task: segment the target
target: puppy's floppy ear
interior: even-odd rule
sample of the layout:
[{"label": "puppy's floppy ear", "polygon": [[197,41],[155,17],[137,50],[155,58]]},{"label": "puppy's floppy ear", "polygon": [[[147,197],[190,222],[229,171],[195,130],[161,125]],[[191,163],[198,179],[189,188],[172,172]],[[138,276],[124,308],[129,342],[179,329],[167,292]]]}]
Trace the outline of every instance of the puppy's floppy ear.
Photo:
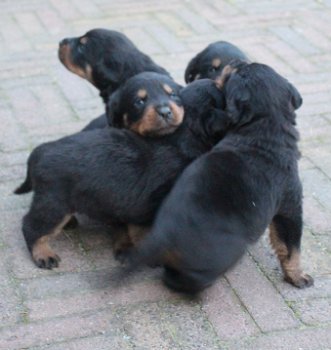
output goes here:
[{"label": "puppy's floppy ear", "polygon": [[231,120],[231,123],[235,126],[243,125],[250,121],[253,115],[253,113],[250,102],[251,95],[248,89],[239,82],[239,84],[234,84],[232,89],[229,85],[226,90],[226,110],[228,115]]},{"label": "puppy's floppy ear", "polygon": [[109,99],[106,105],[106,114],[109,126],[119,128],[123,127],[123,116],[120,112],[120,107],[121,89],[118,89],[117,91],[113,93],[111,97]]},{"label": "puppy's floppy ear", "polygon": [[196,68],[198,57],[198,55],[196,56],[190,60],[187,67],[185,71],[184,77],[186,84],[190,83],[195,80],[194,79],[196,74]]},{"label": "puppy's floppy ear", "polygon": [[296,88],[290,83],[288,83],[288,87],[290,95],[290,102],[294,110],[296,110],[301,107],[303,100],[300,94]]}]

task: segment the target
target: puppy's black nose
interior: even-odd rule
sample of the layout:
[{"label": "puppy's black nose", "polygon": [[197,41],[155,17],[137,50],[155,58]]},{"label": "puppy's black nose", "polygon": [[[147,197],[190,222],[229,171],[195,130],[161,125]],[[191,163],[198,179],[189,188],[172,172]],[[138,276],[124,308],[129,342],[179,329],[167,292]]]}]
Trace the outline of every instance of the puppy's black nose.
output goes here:
[{"label": "puppy's black nose", "polygon": [[159,106],[161,107],[157,107],[157,111],[159,115],[160,115],[165,119],[167,120],[172,118],[173,115],[171,109],[167,106]]},{"label": "puppy's black nose", "polygon": [[69,44],[69,40],[70,39],[66,38],[62,40],[61,40],[59,44],[61,46]]}]

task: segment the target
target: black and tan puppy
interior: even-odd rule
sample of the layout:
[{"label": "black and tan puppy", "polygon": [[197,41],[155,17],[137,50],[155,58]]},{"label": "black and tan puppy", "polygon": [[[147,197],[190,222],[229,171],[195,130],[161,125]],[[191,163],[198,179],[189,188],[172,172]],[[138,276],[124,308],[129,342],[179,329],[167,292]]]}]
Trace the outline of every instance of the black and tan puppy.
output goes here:
[{"label": "black and tan puppy", "polygon": [[233,59],[237,59],[245,61],[249,61],[248,57],[236,46],[228,42],[224,41],[220,41],[213,43],[209,44],[205,49],[198,53],[195,57],[191,59],[185,71],[185,82],[189,83],[195,80],[205,78],[214,79],[221,74],[224,67]]},{"label": "black and tan puppy", "polygon": [[[82,36],[63,39],[59,44],[58,56],[63,65],[70,71],[88,81],[98,89],[105,103],[113,92],[117,90],[127,79],[137,74],[144,72],[154,72],[166,75],[170,77],[169,73],[163,68],[155,63],[151,58],[142,52],[123,34],[114,30],[100,29],[92,29]],[[84,131],[108,126],[105,113],[99,117],[91,121],[83,130]]]},{"label": "black and tan puppy", "polygon": [[302,100],[297,90],[286,80],[268,66],[254,63],[250,64],[241,62],[225,67],[222,77],[218,81],[224,93],[229,121],[228,131],[223,139],[208,153],[199,158],[186,168],[161,206],[151,232],[141,244],[133,261],[159,262],[165,266],[164,281],[169,287],[181,292],[196,293],[209,286],[218,276],[226,271],[238,261],[245,251],[248,244],[256,242],[269,225],[271,243],[279,259],[286,281],[299,288],[307,287],[313,285],[313,279],[302,271],[300,264],[300,244],[302,233],[302,189],[298,173],[298,165],[299,151],[297,145],[298,133],[295,127],[295,110],[301,106]]},{"label": "black and tan puppy", "polygon": [[[154,73],[143,73],[129,79],[114,98],[116,106],[108,108],[113,112],[109,116],[111,122],[134,130],[107,128],[92,130],[66,137],[54,142],[50,142],[37,147],[29,157],[26,181],[16,190],[17,194],[35,191],[29,212],[23,219],[23,233],[28,247],[36,264],[43,268],[52,268],[58,266],[59,257],[52,251],[48,243],[49,238],[57,234],[75,212],[82,213],[101,221],[121,224],[148,225],[152,222],[156,211],[164,197],[168,193],[177,177],[191,161],[210,149],[221,136],[218,129],[222,131],[224,98],[212,80],[202,80],[187,87],[178,95],[180,87],[167,76]],[[172,133],[167,135],[164,128],[167,123]],[[180,125],[183,116],[182,107],[186,112],[184,120]],[[150,132],[153,124],[157,132]],[[166,122],[160,124],[160,118],[164,118]],[[155,137],[158,132],[163,136]],[[142,137],[141,134],[154,136]]]},{"label": "black and tan puppy", "polygon": [[60,42],[58,53],[60,60],[67,69],[81,77],[87,80],[97,88],[105,102],[114,91],[129,78],[137,74],[145,71],[158,73],[170,76],[168,72],[163,68],[155,63],[151,58],[142,52],[123,34],[116,31],[104,29],[92,29],[82,36],[64,39]]}]

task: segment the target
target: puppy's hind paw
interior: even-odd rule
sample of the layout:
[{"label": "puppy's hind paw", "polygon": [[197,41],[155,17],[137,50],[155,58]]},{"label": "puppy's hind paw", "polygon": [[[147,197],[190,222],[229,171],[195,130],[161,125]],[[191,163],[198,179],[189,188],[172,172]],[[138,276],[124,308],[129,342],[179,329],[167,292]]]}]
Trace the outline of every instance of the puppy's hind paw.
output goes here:
[{"label": "puppy's hind paw", "polygon": [[130,249],[116,249],[116,251],[114,251],[114,256],[115,260],[119,262],[120,264],[125,265],[129,264],[131,260],[130,257]]},{"label": "puppy's hind paw", "polygon": [[301,289],[309,287],[314,285],[314,280],[310,275],[302,273],[302,274],[294,278],[289,276],[285,276],[284,279],[287,282],[295,286],[296,287]]}]

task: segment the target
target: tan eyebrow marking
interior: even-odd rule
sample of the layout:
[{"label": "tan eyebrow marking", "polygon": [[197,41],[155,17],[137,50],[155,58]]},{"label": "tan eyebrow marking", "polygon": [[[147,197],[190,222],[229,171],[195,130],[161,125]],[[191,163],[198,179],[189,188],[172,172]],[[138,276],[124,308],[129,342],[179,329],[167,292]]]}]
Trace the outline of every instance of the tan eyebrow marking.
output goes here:
[{"label": "tan eyebrow marking", "polygon": [[86,44],[88,40],[88,38],[87,37],[83,37],[80,39],[80,43],[82,44]]},{"label": "tan eyebrow marking", "polygon": [[212,61],[212,65],[214,68],[218,68],[221,64],[221,59],[219,58],[214,58]]},{"label": "tan eyebrow marking", "polygon": [[172,88],[168,85],[167,84],[163,84],[163,87],[165,91],[169,94],[171,94],[173,92]]},{"label": "tan eyebrow marking", "polygon": [[137,96],[142,99],[146,98],[147,96],[147,91],[144,89],[139,89],[137,93]]}]

